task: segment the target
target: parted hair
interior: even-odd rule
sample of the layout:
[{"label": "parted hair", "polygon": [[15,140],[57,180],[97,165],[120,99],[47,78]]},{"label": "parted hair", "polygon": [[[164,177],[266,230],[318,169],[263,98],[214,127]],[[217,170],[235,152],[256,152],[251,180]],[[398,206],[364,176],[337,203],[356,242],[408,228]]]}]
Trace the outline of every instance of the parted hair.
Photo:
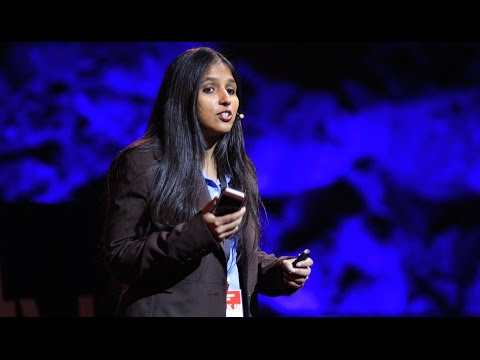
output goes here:
[{"label": "parted hair", "polygon": [[[151,170],[154,174],[152,188],[148,201],[151,221],[158,226],[171,227],[188,220],[200,210],[197,205],[199,190],[207,185],[201,171],[207,146],[201,128],[197,112],[197,98],[205,72],[215,63],[221,62],[229,68],[237,85],[237,95],[241,106],[242,102],[240,80],[234,66],[222,53],[209,47],[195,47],[187,50],[174,59],[165,72],[146,130],[142,136],[118,154],[117,159],[130,149],[155,147],[160,155]],[[251,159],[246,152],[242,123],[237,117],[230,132],[222,136],[215,147],[214,154],[218,174],[231,176],[230,186],[245,192],[246,198],[245,206],[247,210],[244,219],[236,236],[238,256],[243,256],[247,250],[242,240],[246,224],[254,225],[255,231],[254,248],[247,251],[253,251],[258,248],[262,229],[260,213],[264,208],[259,193],[256,169]]]}]

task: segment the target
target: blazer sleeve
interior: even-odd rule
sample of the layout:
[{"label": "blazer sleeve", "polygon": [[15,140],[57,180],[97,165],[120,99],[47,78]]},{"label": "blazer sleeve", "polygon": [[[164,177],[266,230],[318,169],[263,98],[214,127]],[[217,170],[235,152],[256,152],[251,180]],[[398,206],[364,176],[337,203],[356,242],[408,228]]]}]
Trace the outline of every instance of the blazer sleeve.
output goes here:
[{"label": "blazer sleeve", "polygon": [[112,163],[107,181],[108,187],[108,193],[105,223],[105,260],[107,268],[121,282],[128,283],[152,271],[172,270],[176,266],[180,267],[199,259],[220,246],[210,233],[199,211],[188,222],[179,224],[172,228],[154,228],[150,220],[150,213],[147,202],[149,189],[149,176],[148,166],[153,160],[148,160],[148,154],[140,154],[131,151]]},{"label": "blazer sleeve", "polygon": [[290,295],[297,291],[298,289],[288,286],[283,280],[283,271],[280,263],[285,259],[293,258],[290,256],[285,256],[277,257],[273,254],[268,254],[262,251],[258,251],[258,276],[257,291],[262,294],[268,296]]}]

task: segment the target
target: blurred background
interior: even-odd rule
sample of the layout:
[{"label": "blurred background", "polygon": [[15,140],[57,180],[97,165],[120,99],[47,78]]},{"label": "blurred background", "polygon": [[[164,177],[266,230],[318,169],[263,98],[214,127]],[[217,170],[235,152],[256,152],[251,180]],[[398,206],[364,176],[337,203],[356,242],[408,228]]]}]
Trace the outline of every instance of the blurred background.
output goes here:
[{"label": "blurred background", "polygon": [[308,247],[315,262],[310,280],[294,297],[260,298],[261,312],[264,317],[399,316],[480,316],[480,43],[406,42],[52,42],[13,42],[0,44],[0,207],[3,234],[0,240],[0,317],[73,316],[77,317],[110,316],[112,295],[97,251],[104,177],[114,155],[143,133],[166,67],[182,50],[206,44],[222,51],[235,63],[242,79],[247,150],[257,166],[261,193],[267,207],[268,219],[263,248],[278,255],[295,255]]}]

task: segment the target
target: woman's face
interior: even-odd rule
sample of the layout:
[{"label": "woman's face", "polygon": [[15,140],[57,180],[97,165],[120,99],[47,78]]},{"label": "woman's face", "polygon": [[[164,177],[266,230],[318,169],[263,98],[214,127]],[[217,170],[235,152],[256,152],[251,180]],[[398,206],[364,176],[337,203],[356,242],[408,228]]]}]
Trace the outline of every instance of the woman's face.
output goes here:
[{"label": "woman's face", "polygon": [[230,131],[235,121],[239,105],[239,100],[237,96],[237,86],[231,72],[227,66],[221,62],[217,62],[208,68],[201,83],[197,101],[198,105],[198,115],[203,132],[208,142],[211,143],[215,142],[223,135]]}]

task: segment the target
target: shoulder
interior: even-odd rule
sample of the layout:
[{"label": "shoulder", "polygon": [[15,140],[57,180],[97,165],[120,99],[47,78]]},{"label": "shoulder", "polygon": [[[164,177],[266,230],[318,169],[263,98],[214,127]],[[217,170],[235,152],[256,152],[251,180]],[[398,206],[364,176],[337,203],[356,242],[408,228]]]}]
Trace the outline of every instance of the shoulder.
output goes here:
[{"label": "shoulder", "polygon": [[112,162],[111,167],[112,171],[114,169],[122,171],[133,170],[137,169],[137,170],[142,172],[151,167],[157,160],[159,156],[158,147],[153,143],[138,143],[138,142],[129,145],[120,151],[115,157]]}]

